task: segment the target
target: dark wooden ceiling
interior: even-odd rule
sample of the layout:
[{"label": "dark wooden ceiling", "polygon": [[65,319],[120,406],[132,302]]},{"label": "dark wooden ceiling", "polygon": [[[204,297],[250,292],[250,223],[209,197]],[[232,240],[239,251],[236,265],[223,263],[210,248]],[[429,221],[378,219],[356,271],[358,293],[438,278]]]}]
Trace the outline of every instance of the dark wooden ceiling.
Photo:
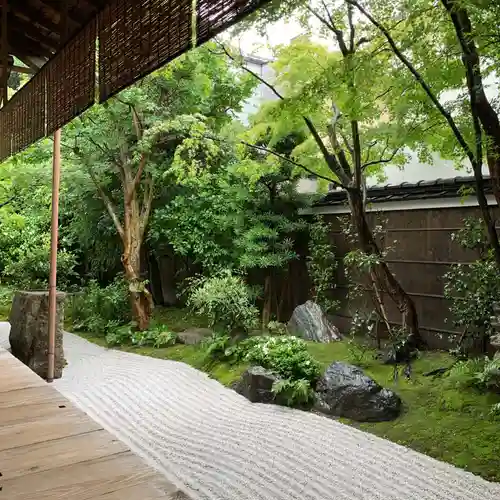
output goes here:
[{"label": "dark wooden ceiling", "polygon": [[33,69],[39,68],[63,45],[64,41],[71,37],[77,32],[106,4],[108,0],[8,0],[7,34],[9,53],[19,59]]}]

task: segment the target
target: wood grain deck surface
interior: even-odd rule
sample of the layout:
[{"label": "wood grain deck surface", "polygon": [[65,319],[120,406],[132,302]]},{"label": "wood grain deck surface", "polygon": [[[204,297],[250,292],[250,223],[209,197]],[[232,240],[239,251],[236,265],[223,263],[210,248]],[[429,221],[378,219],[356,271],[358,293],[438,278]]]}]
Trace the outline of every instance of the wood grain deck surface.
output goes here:
[{"label": "wood grain deck surface", "polygon": [[181,500],[190,498],[138,457],[123,443],[75,406],[4,349],[0,348],[0,500],[157,500],[162,499]]}]

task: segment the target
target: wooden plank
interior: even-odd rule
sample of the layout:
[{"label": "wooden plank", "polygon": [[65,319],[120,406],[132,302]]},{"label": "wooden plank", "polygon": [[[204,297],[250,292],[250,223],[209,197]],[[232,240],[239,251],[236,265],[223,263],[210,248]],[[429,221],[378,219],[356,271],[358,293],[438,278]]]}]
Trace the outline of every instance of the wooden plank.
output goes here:
[{"label": "wooden plank", "polygon": [[44,471],[117,454],[129,451],[127,446],[105,430],[100,430],[92,432],[69,437],[58,440],[46,441],[39,443],[5,450],[0,455],[0,469],[4,480],[8,480],[25,475]]},{"label": "wooden plank", "polygon": [[142,495],[137,500],[148,500],[148,482],[153,480],[156,474],[151,468],[140,462],[132,452],[126,452],[105,458],[88,461],[8,480],[4,479],[2,493],[10,500],[65,500],[69,499],[90,500],[118,491],[122,491],[122,499],[136,500],[127,493],[128,489],[143,484]]},{"label": "wooden plank", "polygon": [[66,414],[58,415],[40,420],[30,419],[18,424],[0,427],[0,451],[8,449],[77,435],[102,429],[102,427],[80,411],[69,410]]},{"label": "wooden plank", "polygon": [[70,402],[9,353],[0,348],[0,472],[0,498],[15,500],[156,500],[164,499],[179,500],[190,499],[184,493],[132,453],[129,448]]},{"label": "wooden plank", "polygon": [[59,393],[47,384],[44,385],[24,388],[6,393],[0,393],[0,409],[23,405],[44,403],[48,401],[56,401],[68,406],[72,405]]},{"label": "wooden plank", "polygon": [[55,398],[42,403],[34,404],[28,404],[13,406],[6,408],[0,408],[0,420],[3,426],[10,426],[27,422],[41,421],[47,418],[62,416],[65,416],[69,414],[75,415],[76,409],[65,405],[65,401],[61,398],[53,397]]},{"label": "wooden plank", "polygon": [[0,362],[0,393],[13,391],[31,387],[39,387],[45,385],[44,381],[34,374],[34,378],[22,368],[15,366],[7,366]]},{"label": "wooden plank", "polygon": [[126,496],[124,496],[124,491],[120,490],[105,494],[97,497],[93,497],[92,500],[125,500],[125,498],[128,500],[190,500],[190,498],[180,490],[166,481],[150,481],[146,490],[144,485],[137,485],[127,489]]}]

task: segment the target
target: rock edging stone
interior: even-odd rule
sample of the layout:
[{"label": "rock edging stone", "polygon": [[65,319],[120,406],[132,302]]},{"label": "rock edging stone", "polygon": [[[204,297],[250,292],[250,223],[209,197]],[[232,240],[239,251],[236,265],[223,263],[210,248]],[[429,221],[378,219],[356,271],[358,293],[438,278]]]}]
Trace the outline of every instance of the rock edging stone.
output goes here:
[{"label": "rock edging stone", "polygon": [[[48,338],[49,296],[48,292],[17,291],[14,296],[9,320],[11,327],[9,337],[12,354],[42,378],[46,378],[48,370]],[[63,369],[66,363],[63,348],[63,327],[65,294],[58,292],[56,304],[57,311],[56,320],[55,359],[55,378],[61,378]]]},{"label": "rock edging stone", "polygon": [[317,400],[316,409],[326,414],[350,419],[363,422],[371,422],[392,420],[400,415],[402,404],[401,399],[393,391],[383,388],[363,372],[359,367],[339,362],[335,362],[329,366],[317,384]]}]

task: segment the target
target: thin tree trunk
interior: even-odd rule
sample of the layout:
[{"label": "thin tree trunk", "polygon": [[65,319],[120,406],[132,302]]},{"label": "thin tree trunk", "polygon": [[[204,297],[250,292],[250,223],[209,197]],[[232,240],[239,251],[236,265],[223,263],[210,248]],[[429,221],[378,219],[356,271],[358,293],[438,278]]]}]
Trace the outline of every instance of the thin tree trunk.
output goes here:
[{"label": "thin tree trunk", "polygon": [[270,321],[272,304],[272,279],[270,274],[268,274],[265,279],[264,292],[264,302],[262,314],[262,329],[266,329]]},{"label": "thin tree trunk", "polygon": [[408,331],[409,347],[416,347],[424,343],[420,335],[417,315],[415,306],[412,299],[405,291],[382,258],[381,254],[372,232],[366,220],[366,215],[363,208],[363,201],[362,192],[352,189],[348,191],[351,210],[352,222],[357,231],[359,248],[365,253],[371,255],[375,255],[379,257],[379,262],[373,266],[373,273],[381,289],[385,290],[397,306],[402,315],[403,325]]},{"label": "thin tree trunk", "polygon": [[[497,203],[500,207],[500,121],[498,115],[485,94],[481,70],[479,53],[474,40],[471,21],[466,8],[460,3],[453,0],[442,0],[443,5],[448,12],[454,26],[456,34],[462,50],[462,59],[467,75],[467,84],[471,102],[472,112],[477,115],[486,136],[486,142],[487,162],[492,183],[493,191]],[[478,157],[478,161],[483,160]]]}]

